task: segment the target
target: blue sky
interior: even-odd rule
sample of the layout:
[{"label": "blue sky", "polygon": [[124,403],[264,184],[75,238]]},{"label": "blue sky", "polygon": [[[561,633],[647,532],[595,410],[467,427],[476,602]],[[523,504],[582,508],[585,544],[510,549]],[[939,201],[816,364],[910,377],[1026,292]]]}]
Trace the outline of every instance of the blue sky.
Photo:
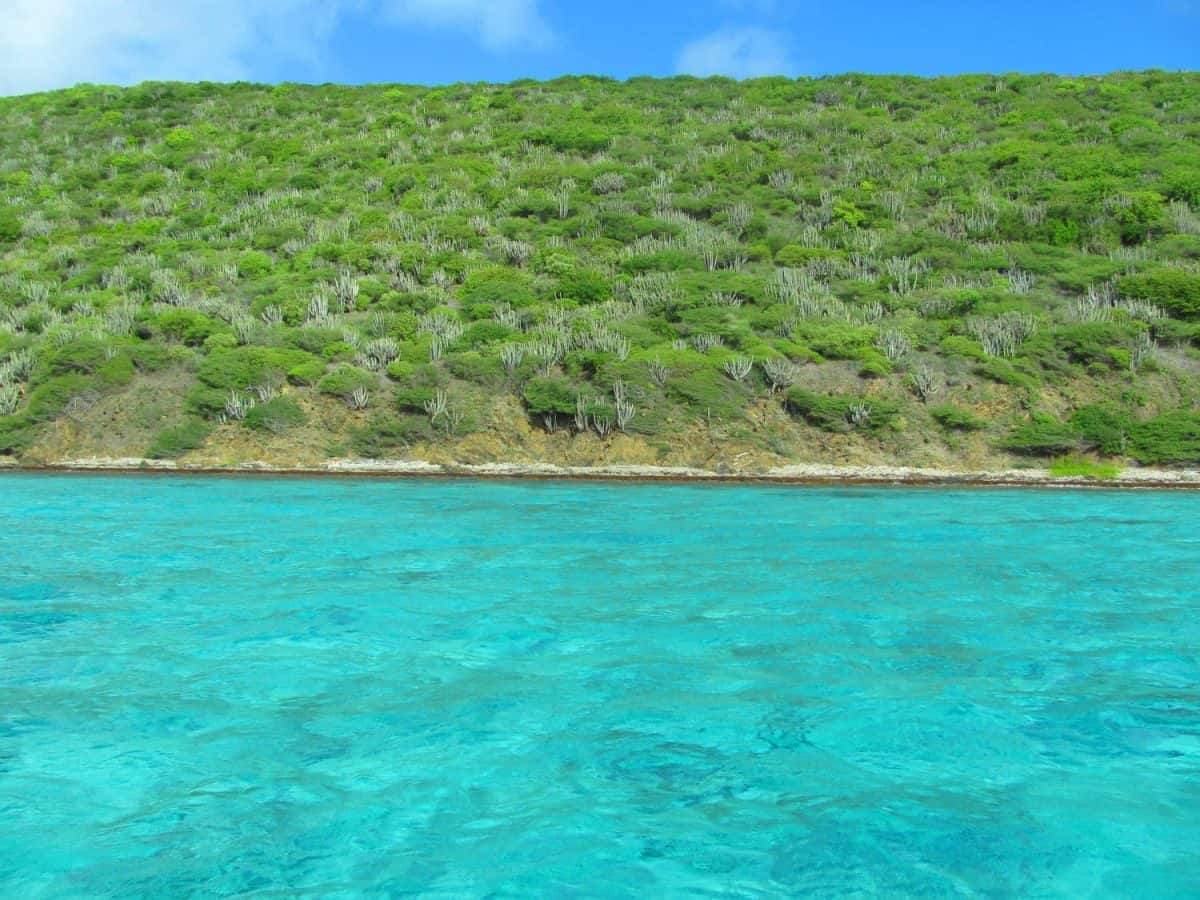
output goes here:
[{"label": "blue sky", "polygon": [[879,0],[715,0],[582,3],[559,0],[4,0],[4,29],[0,34],[0,95],[67,86],[82,81],[127,84],[147,79],[444,83],[590,73],[614,76],[688,74],[750,77],[763,74],[814,75],[850,71],[919,74],[1020,71],[1086,73],[1145,68],[1200,69],[1200,0],[1051,0],[883,2]]}]

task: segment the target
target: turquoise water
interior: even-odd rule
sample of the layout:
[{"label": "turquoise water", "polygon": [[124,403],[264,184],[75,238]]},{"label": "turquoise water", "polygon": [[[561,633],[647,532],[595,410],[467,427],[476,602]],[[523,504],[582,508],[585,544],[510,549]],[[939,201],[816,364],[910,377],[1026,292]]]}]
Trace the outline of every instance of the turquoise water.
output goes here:
[{"label": "turquoise water", "polygon": [[6,475],[0,491],[0,897],[364,896],[498,897],[1051,896],[1196,897],[1200,888],[1200,494],[404,481]]}]

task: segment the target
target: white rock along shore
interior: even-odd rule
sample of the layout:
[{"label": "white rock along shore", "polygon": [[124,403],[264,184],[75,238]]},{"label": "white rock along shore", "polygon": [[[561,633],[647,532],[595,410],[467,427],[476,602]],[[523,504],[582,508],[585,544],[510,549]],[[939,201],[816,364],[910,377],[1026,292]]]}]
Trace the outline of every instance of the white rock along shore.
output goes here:
[{"label": "white rock along shore", "polygon": [[255,461],[221,466],[182,463],[170,460],[96,457],[68,460],[30,467],[11,460],[0,460],[0,468],[17,471],[132,472],[311,475],[446,476],[506,478],[568,478],[663,481],[738,481],[795,483],[961,484],[972,485],[1147,487],[1200,488],[1200,469],[1123,469],[1115,478],[1057,477],[1039,468],[981,471],[895,466],[844,466],[812,463],[781,466],[764,470],[746,471],[628,465],[566,466],[544,463],[440,464],[417,460],[334,459],[315,466],[284,467]]}]

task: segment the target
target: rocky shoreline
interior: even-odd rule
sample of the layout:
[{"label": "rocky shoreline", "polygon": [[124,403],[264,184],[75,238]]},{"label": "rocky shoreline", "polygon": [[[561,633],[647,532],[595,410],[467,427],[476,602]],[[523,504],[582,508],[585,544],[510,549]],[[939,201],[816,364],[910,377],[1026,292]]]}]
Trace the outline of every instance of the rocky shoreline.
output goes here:
[{"label": "rocky shoreline", "polygon": [[707,482],[721,481],[809,484],[873,484],[1068,487],[1200,488],[1200,470],[1127,469],[1112,478],[1060,477],[1038,468],[978,471],[879,465],[845,466],[812,463],[781,466],[763,470],[745,471],[635,465],[567,466],[545,463],[440,464],[419,460],[334,459],[320,465],[288,467],[258,461],[226,465],[204,465],[128,457],[94,457],[27,466],[12,460],[0,460],[0,469],[23,472],[81,472],[205,474],[322,475],[404,477],[448,477]]}]

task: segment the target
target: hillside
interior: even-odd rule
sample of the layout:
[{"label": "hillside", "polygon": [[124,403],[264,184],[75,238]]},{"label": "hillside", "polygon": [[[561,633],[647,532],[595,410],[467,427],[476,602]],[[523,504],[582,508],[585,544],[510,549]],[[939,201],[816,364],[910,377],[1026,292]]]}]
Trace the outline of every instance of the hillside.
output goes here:
[{"label": "hillside", "polygon": [[1200,460],[1200,75],[1145,72],[1086,78],[1011,75],[932,79],[850,76],[798,80],[594,79],[446,87],[150,84],[128,89],[93,86],[0,100],[0,454],[31,463],[98,455],[308,464],[333,457],[695,465],[741,470],[796,461],[990,467],[1075,455],[1166,467]]}]

